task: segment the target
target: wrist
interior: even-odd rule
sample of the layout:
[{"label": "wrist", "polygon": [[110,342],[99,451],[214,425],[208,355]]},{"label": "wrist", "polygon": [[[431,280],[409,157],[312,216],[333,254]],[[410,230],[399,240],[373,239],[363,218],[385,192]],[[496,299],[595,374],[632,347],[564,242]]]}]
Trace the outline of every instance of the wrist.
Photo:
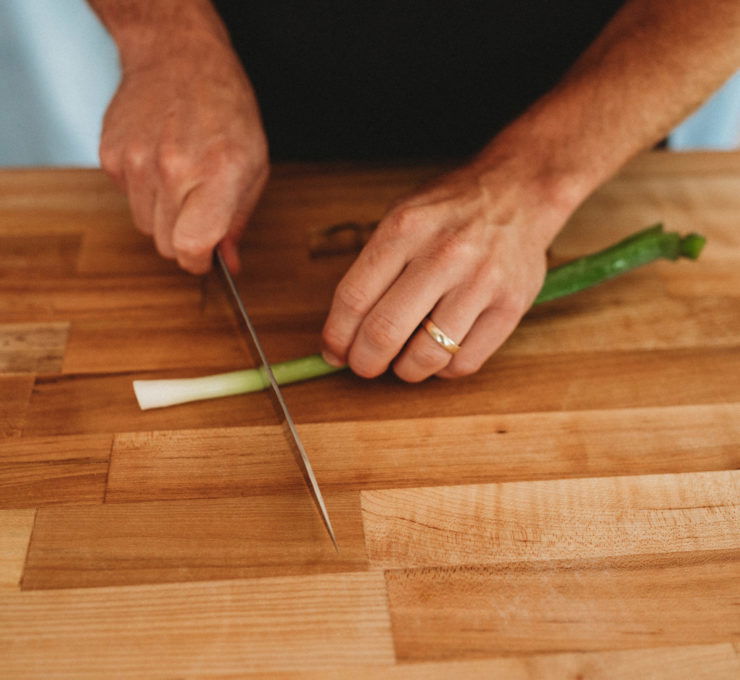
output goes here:
[{"label": "wrist", "polygon": [[124,76],[139,71],[161,67],[168,68],[170,75],[186,71],[189,64],[196,64],[201,68],[213,60],[220,54],[230,54],[230,49],[220,41],[198,31],[180,30],[165,40],[160,36],[143,31],[129,37],[125,37],[118,43],[120,57],[121,69]]},{"label": "wrist", "polygon": [[522,217],[519,222],[532,231],[532,236],[542,241],[544,247],[548,247],[573,213],[595,187],[576,169],[572,170],[560,155],[556,145],[550,145],[530,130],[506,129],[479,153],[473,162],[480,185],[493,201],[500,205],[502,201],[510,203],[509,209]]},{"label": "wrist", "polygon": [[150,67],[173,60],[202,59],[214,54],[233,52],[227,30],[212,5],[206,0],[187,0],[183,2],[162,2],[137,11],[123,12],[117,11],[117,3],[100,0],[93,4],[117,45],[123,74]]},{"label": "wrist", "polygon": [[554,213],[567,219],[598,185],[590,167],[581,163],[574,152],[578,144],[566,135],[561,135],[555,130],[545,130],[529,121],[520,118],[504,130],[485,147],[476,161],[482,163],[486,174],[492,172],[496,174],[503,170],[525,185],[542,204]]}]

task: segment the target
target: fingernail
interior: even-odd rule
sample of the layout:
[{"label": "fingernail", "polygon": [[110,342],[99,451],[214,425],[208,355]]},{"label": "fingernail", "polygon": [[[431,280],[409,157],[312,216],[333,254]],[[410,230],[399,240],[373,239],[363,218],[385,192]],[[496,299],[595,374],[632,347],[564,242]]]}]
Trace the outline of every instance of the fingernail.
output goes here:
[{"label": "fingernail", "polygon": [[323,350],[322,355],[323,359],[329,364],[336,367],[342,367],[344,364],[344,362],[327,350]]}]

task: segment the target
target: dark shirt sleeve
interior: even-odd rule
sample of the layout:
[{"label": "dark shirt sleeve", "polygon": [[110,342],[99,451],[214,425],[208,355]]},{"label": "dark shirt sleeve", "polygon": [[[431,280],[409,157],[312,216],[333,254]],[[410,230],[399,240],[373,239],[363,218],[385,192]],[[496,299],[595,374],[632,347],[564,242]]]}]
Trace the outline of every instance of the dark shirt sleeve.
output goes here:
[{"label": "dark shirt sleeve", "polygon": [[601,29],[624,0],[520,0],[504,3],[478,0],[433,2],[426,0],[313,0],[309,3],[286,0],[215,1],[226,23],[235,46],[255,86],[274,159],[434,159],[463,157],[475,151],[555,83]]}]

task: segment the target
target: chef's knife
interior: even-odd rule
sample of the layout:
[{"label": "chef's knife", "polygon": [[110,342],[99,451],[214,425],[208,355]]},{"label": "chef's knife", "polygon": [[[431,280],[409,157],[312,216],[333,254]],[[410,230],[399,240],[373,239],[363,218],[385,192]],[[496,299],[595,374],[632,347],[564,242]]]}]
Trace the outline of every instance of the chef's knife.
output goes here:
[{"label": "chef's knife", "polygon": [[317,481],[308,457],[282,393],[236,286],[218,247],[214,255],[214,260],[224,279],[237,314],[246,330],[245,337],[254,361],[259,363],[264,374],[269,382],[269,390],[276,413],[283,427],[287,440],[328,533],[337,552],[338,547],[332,525]]}]

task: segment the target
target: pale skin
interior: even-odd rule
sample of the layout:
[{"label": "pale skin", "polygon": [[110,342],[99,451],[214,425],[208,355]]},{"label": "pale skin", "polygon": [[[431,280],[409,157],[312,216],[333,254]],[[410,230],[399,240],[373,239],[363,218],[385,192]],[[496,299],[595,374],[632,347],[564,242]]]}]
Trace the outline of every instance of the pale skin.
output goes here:
[{"label": "pale skin", "polygon": [[[324,357],[331,363],[348,364],[357,375],[373,378],[391,367],[401,379],[415,383],[433,375],[448,378],[473,374],[506,340],[531,305],[545,277],[545,250],[579,204],[633,155],[660,140],[740,66],[740,4],[735,0],[632,0],[626,3],[562,81],[467,163],[394,203],[336,289],[323,334]],[[267,146],[253,89],[230,46],[225,30],[208,0],[89,0],[119,45],[124,78],[105,118],[101,146],[101,164],[127,194],[137,228],[153,236],[158,251],[195,275],[209,270],[213,248],[220,242],[231,270],[238,269],[237,241],[266,183],[268,172]],[[419,325],[427,315],[463,348],[453,356],[437,344]]]}]

